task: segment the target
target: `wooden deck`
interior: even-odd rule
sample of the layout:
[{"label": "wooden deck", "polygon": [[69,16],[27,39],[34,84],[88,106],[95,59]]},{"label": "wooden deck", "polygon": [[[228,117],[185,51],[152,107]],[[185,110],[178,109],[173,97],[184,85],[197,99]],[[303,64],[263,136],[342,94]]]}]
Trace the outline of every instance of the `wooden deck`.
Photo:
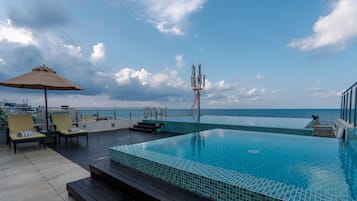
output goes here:
[{"label": "wooden deck", "polygon": [[173,133],[163,133],[153,134],[135,131],[132,131],[128,129],[121,129],[123,130],[109,131],[104,132],[92,133],[88,134],[88,147],[85,138],[79,138],[77,143],[76,139],[68,141],[68,146],[66,147],[62,141],[61,145],[52,144],[48,144],[48,146],[57,152],[86,169],[89,170],[89,165],[97,160],[97,159],[109,157],[109,148],[113,146],[132,144],[148,141],[164,138],[177,135]]},{"label": "wooden deck", "polygon": [[166,133],[152,134],[134,131],[127,129],[122,130],[88,134],[88,147],[85,138],[79,138],[78,143],[77,140],[69,141],[67,148],[63,143],[62,145],[50,144],[48,146],[67,158],[83,167],[91,172],[91,177],[72,182],[67,184],[67,188],[69,195],[79,201],[85,200],[92,201],[106,200],[110,201],[119,200],[175,200],[179,201],[196,200],[205,200],[187,191],[178,188],[165,182],[142,173],[130,168],[109,160],[109,148],[113,146],[131,144],[169,137],[178,134]]},{"label": "wooden deck", "polygon": [[315,136],[322,137],[326,137],[335,138],[336,136],[335,132],[336,132],[334,127],[329,125],[315,125],[313,128],[313,135]]}]

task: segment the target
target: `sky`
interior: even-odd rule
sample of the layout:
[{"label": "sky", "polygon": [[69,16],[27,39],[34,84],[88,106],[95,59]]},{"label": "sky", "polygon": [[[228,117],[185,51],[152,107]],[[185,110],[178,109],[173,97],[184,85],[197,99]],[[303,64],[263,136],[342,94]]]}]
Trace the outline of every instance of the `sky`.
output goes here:
[{"label": "sky", "polygon": [[[204,0],[60,0],[53,1],[40,0],[0,0],[0,82],[31,71],[35,67],[45,64],[61,75],[86,89],[82,91],[48,91],[48,104],[52,107],[67,105],[73,107],[145,107],[190,108],[195,97],[191,87],[191,79],[192,65],[202,64],[202,73],[206,76],[205,87],[201,94],[201,108],[339,108],[342,92],[357,81],[357,0],[301,0],[297,1],[275,0],[226,0],[222,1]],[[44,105],[43,91],[0,87],[0,100],[19,103],[26,101],[33,106]]]}]

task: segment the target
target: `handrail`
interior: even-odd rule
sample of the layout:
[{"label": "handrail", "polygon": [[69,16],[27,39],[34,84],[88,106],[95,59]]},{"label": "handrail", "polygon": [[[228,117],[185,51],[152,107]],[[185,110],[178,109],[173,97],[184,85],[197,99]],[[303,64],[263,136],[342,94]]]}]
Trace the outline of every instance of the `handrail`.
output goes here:
[{"label": "handrail", "polygon": [[357,82],[355,82],[355,83],[343,92],[342,93],[342,94],[345,93],[355,86],[357,86]]},{"label": "handrail", "polygon": [[357,125],[357,82],[356,82],[342,93],[341,96],[341,101],[340,118],[344,120],[346,122],[353,125],[355,128]]}]

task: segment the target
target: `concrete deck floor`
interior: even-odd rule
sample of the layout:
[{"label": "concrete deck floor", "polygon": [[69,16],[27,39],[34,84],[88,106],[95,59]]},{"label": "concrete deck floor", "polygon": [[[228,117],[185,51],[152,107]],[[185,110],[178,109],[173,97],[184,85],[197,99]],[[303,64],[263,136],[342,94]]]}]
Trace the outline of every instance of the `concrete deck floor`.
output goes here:
[{"label": "concrete deck floor", "polygon": [[91,176],[89,172],[83,168],[67,159],[61,155],[49,148],[45,149],[41,148],[34,143],[28,143],[21,145],[16,155],[4,144],[0,144],[0,200],[13,201],[53,201],[74,200],[67,196],[66,183]]}]

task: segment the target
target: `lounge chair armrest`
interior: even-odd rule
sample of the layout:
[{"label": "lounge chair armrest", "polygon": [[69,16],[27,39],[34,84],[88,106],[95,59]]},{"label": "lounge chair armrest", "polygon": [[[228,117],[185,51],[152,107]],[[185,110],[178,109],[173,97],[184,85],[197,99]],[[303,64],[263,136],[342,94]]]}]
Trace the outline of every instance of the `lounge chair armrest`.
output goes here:
[{"label": "lounge chair armrest", "polygon": [[40,131],[40,127],[37,125],[38,126],[34,126],[34,127],[38,133]]}]

